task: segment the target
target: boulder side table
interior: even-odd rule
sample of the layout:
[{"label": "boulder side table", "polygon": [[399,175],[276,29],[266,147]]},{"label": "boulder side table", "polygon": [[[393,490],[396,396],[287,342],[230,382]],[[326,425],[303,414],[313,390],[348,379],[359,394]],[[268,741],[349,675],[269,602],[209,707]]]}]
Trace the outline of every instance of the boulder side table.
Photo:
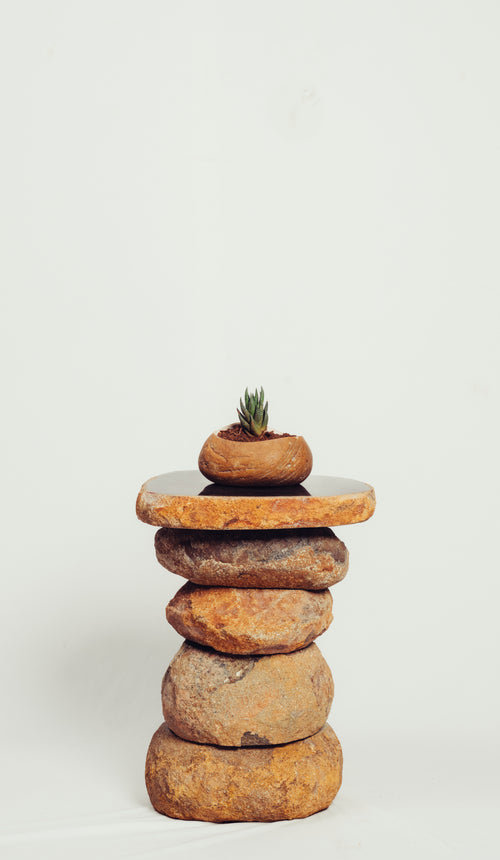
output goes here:
[{"label": "boulder side table", "polygon": [[341,785],[342,753],[339,741],[326,721],[333,698],[333,681],[329,667],[314,641],[332,621],[330,586],[343,579],[348,569],[348,551],[330,527],[362,522],[374,514],[375,492],[369,485],[345,478],[311,476],[300,485],[289,487],[242,488],[210,484],[197,470],[163,474],[146,482],[139,492],[136,509],[139,520],[159,528],[154,541],[159,564],[188,580],[166,607],[167,620],[186,639],[166,670],[162,685],[163,722],[152,738],[146,759],[146,784],[151,803],[158,812],[179,819],[211,821],[271,821],[306,817],[329,806]]}]

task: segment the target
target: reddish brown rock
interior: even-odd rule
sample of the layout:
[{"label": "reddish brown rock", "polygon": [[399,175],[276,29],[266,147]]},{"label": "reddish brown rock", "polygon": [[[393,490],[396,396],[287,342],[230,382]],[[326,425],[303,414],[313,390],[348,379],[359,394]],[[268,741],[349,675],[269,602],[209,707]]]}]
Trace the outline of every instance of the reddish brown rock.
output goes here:
[{"label": "reddish brown rock", "polygon": [[195,529],[272,529],[334,526],[362,522],[373,515],[376,503],[374,489],[369,485],[353,479],[309,475],[304,485],[253,488],[249,487],[237,488],[225,485],[207,484],[200,472],[192,470],[168,473],[151,478],[142,485],[136,501],[136,512],[140,520],[155,526]]},{"label": "reddish brown rock", "polygon": [[174,818],[215,822],[232,821],[273,821],[306,817],[329,806],[340,788],[342,777],[342,753],[339,741],[329,725],[310,738],[275,747],[228,748],[191,743],[176,737],[164,723],[154,735],[149,748],[146,763],[146,786],[153,807],[159,812]]},{"label": "reddish brown rock", "polygon": [[198,464],[201,472],[208,479],[219,484],[235,486],[279,486],[300,484],[311,472],[313,463],[311,450],[303,437],[288,435],[266,440],[259,440],[250,443],[230,440],[213,433],[205,442],[199,456]]},{"label": "reddish brown rock", "polygon": [[249,588],[277,588],[323,590],[344,578],[348,567],[348,553],[344,543],[328,528],[239,531],[215,531],[161,528],[156,534],[155,547],[158,561],[169,570],[198,584]]},{"label": "reddish brown rock", "polygon": [[185,642],[170,664],[162,682],[162,702],[164,718],[168,726],[176,735],[190,741],[228,746],[250,746],[288,743],[315,734],[326,722],[333,697],[333,682],[331,672],[318,647],[313,643],[306,648],[289,654],[248,657],[224,655],[201,646]]},{"label": "reddish brown rock", "polygon": [[185,638],[219,651],[231,654],[265,654],[288,653],[307,646],[330,625],[332,618],[332,598],[329,590],[315,591],[283,589],[261,589],[199,586],[188,582],[177,593],[167,606],[166,615],[170,624]]}]

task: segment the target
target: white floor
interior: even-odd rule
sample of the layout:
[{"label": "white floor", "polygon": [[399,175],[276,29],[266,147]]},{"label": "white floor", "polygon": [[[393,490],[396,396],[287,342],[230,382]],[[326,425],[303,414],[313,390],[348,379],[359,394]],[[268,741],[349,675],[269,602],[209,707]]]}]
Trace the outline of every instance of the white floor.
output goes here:
[{"label": "white floor", "polygon": [[202,856],[206,858],[236,857],[240,860],[284,854],[292,858],[323,850],[338,858],[383,858],[387,860],[479,857],[483,860],[498,860],[500,853],[497,818],[499,798],[496,776],[498,769],[498,754],[484,737],[474,744],[468,739],[414,742],[399,738],[374,739],[369,743],[350,737],[346,757],[343,786],[330,809],[302,820],[269,824],[241,823],[220,825],[198,822],[180,822],[156,814],[149,805],[138,766],[140,755],[131,753],[120,774],[108,766],[113,762],[85,762],[70,750],[48,751],[46,760],[26,758],[23,773],[15,769],[16,755],[8,765],[11,789],[1,800],[5,823],[0,832],[0,854],[6,860],[105,858],[153,858]]}]

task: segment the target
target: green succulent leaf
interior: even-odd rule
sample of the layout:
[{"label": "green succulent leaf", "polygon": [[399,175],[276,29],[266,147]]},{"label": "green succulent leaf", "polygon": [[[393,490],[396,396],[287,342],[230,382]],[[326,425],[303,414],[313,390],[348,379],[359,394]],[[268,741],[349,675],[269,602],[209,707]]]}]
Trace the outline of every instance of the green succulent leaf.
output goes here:
[{"label": "green succulent leaf", "polygon": [[255,421],[258,426],[261,426],[263,419],[263,390],[261,387],[261,391],[256,405],[255,416]]},{"label": "green succulent leaf", "polygon": [[249,422],[251,417],[250,413],[247,408],[243,404],[241,399],[240,397],[240,401],[241,413],[246,420],[248,422]]},{"label": "green succulent leaf", "polygon": [[260,393],[258,389],[251,395],[246,387],[245,391],[244,398],[240,398],[240,409],[237,409],[240,423],[244,430],[249,433],[256,436],[260,436],[266,431],[268,422],[268,403],[264,404],[264,391],[261,386]]},{"label": "green succulent leaf", "polygon": [[246,432],[251,433],[251,426],[244,418],[238,410],[239,420],[240,420],[240,424]]}]

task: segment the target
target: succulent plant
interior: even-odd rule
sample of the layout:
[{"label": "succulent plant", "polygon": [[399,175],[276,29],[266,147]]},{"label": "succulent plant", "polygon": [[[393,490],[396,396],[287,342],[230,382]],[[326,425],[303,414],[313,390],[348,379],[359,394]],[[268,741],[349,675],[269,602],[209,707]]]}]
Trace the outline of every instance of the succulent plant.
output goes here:
[{"label": "succulent plant", "polygon": [[240,403],[241,411],[237,409],[240,423],[244,430],[250,434],[259,437],[266,431],[268,423],[268,405],[267,400],[264,407],[264,392],[261,386],[260,395],[256,389],[254,394],[249,394],[247,389],[245,390],[244,401],[240,398]]}]

